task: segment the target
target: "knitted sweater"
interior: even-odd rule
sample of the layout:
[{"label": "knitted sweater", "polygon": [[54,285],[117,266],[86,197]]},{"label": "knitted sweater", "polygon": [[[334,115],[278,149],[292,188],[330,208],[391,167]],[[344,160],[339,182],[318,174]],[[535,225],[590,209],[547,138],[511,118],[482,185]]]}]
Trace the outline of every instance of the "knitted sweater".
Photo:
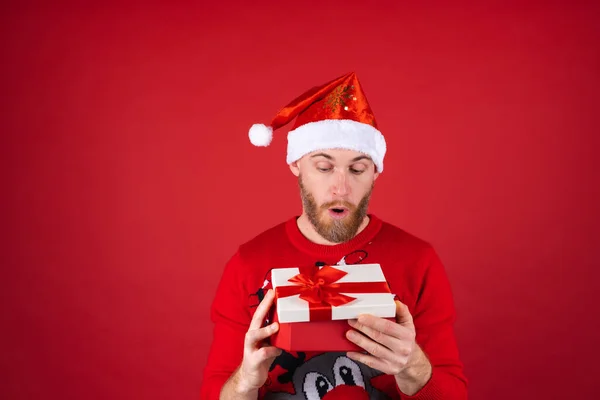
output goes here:
[{"label": "knitted sweater", "polygon": [[333,400],[338,398],[448,400],[467,399],[467,382],[459,356],[453,328],[455,313],[451,289],[443,265],[430,244],[370,214],[370,221],[366,228],[348,242],[335,245],[318,245],[306,239],[298,229],[295,217],[268,230],[241,246],[226,265],[211,308],[211,318],[214,324],[213,340],[204,372],[201,394],[202,399],[218,399],[221,388],[242,361],[244,337],[256,307],[270,283],[270,269],[322,263],[330,265],[343,264],[379,263],[391,289],[400,301],[408,306],[414,321],[417,342],[427,356],[433,368],[432,377],[420,391],[411,396],[403,394],[397,386],[394,378],[350,359],[342,353],[283,352],[272,364],[268,379],[259,392],[259,398],[281,399]]}]

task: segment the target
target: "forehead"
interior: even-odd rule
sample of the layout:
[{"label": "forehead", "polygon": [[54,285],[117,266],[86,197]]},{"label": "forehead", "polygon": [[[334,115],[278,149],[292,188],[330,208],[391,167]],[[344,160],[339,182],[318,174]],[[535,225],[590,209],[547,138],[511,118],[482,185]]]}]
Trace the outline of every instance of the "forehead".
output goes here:
[{"label": "forehead", "polygon": [[372,162],[371,157],[364,153],[352,150],[344,149],[327,149],[325,150],[319,150],[311,152],[304,156],[305,159],[310,160],[320,160],[327,159],[334,162],[354,162],[359,160],[368,162]]}]

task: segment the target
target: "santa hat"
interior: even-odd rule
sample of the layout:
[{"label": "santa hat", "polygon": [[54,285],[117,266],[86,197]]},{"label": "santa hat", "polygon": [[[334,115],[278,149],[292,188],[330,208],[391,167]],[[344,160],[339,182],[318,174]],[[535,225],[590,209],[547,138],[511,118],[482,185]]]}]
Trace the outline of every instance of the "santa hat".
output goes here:
[{"label": "santa hat", "polygon": [[268,126],[261,124],[254,124],[249,131],[250,142],[256,146],[268,146],[271,142],[274,130],[287,124],[297,116],[295,124],[288,134],[287,163],[289,164],[316,150],[337,149],[347,149],[364,153],[371,157],[379,172],[383,172],[383,161],[386,150],[385,138],[377,128],[375,118],[355,73],[352,72],[317,87],[312,88],[295,99],[279,111]]}]

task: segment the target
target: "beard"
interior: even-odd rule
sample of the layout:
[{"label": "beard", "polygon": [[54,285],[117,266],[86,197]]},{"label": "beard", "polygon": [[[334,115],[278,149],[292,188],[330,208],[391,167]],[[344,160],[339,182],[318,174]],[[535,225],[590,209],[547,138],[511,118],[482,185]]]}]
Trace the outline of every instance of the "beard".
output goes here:
[{"label": "beard", "polygon": [[[361,200],[358,205],[345,201],[338,201],[328,202],[318,206],[312,194],[304,186],[300,175],[298,181],[302,201],[306,215],[318,234],[328,241],[335,243],[341,243],[346,242],[353,238],[357,233],[367,213],[368,206],[373,187],[373,185]],[[348,215],[341,219],[335,219],[328,217],[329,209],[337,206],[343,206],[349,210]]]}]

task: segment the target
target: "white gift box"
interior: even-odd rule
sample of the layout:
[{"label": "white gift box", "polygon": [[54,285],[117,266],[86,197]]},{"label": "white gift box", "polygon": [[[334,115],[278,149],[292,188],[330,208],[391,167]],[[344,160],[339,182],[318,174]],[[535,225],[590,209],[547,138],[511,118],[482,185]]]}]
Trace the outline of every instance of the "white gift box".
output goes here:
[{"label": "white gift box", "polygon": [[[385,318],[396,317],[396,307],[393,294],[389,292],[367,293],[343,292],[343,284],[339,292],[355,298],[355,300],[340,306],[331,306],[331,320],[344,320],[357,318],[361,314],[368,314]],[[279,323],[304,322],[311,321],[308,301],[300,298],[300,293],[290,296],[277,299],[276,308]],[[335,265],[331,267],[348,273],[334,283],[349,283],[376,282],[385,283],[386,279],[381,268],[380,264],[361,264],[357,265]],[[273,288],[296,285],[288,280],[300,273],[299,268],[279,268],[272,270],[271,275]]]}]

